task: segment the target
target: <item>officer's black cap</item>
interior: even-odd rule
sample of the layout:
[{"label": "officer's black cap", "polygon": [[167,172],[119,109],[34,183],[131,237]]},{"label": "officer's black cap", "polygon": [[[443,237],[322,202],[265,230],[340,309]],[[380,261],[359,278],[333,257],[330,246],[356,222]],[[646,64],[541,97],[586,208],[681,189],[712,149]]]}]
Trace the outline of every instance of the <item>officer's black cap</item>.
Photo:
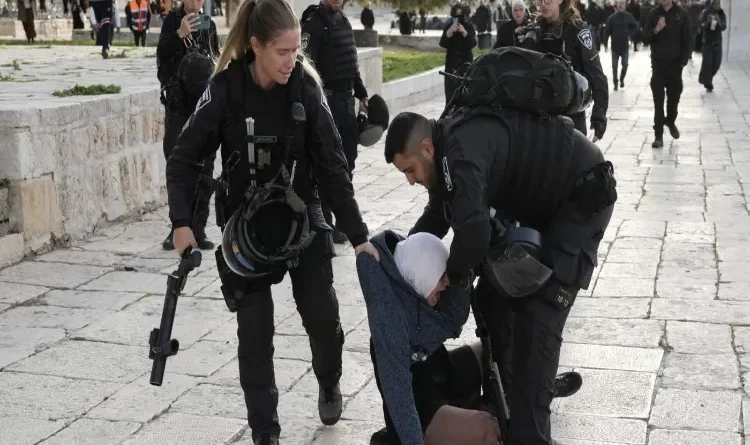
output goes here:
[{"label": "officer's black cap", "polygon": [[387,129],[389,124],[389,113],[387,105],[384,100],[380,95],[375,94],[368,99],[368,109],[367,114],[369,123],[375,125],[381,126],[385,129]]}]

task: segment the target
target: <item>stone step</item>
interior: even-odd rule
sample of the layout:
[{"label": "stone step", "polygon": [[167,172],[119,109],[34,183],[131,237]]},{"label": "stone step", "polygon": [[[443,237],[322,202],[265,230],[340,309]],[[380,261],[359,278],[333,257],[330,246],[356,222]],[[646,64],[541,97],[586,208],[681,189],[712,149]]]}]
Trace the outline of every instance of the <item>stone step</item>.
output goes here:
[{"label": "stone step", "polygon": [[0,269],[16,263],[23,259],[25,246],[24,242],[24,238],[22,234],[8,234],[0,237]]}]

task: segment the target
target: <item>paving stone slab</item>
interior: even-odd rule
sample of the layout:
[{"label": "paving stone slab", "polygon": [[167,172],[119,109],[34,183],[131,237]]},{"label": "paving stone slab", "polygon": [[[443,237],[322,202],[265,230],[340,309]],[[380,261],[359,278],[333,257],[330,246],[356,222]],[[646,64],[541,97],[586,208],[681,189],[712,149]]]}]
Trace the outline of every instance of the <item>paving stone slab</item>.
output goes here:
[{"label": "paving stone slab", "polygon": [[750,325],[750,302],[726,301],[681,300],[675,299],[654,299],[651,308],[651,318],[654,319],[701,322],[737,325]]},{"label": "paving stone slab", "polygon": [[740,432],[740,414],[742,399],[742,394],[734,391],[708,391],[662,388],[657,393],[649,422],[649,426],[654,428],[679,430],[684,429],[712,431]]},{"label": "paving stone slab", "polygon": [[82,418],[77,420],[67,427],[50,438],[44,441],[42,445],[116,445],[141,428],[141,424],[130,422],[120,422]]},{"label": "paving stone slab", "polygon": [[658,264],[660,256],[660,249],[611,249],[607,252],[606,259],[606,263],[631,263]]},{"label": "paving stone slab", "polygon": [[365,353],[369,354],[370,342],[370,337],[371,337],[368,323],[363,323],[356,329],[346,334],[345,338],[344,349],[348,351]]},{"label": "paving stone slab", "polygon": [[612,418],[595,416],[552,413],[552,437],[565,441],[569,439],[598,442],[639,445],[645,444],[647,436],[647,423],[643,420]]},{"label": "paving stone slab", "polygon": [[564,342],[569,343],[577,343],[619,346],[627,346],[643,348],[659,348],[659,342],[664,332],[664,322],[653,320],[626,320],[587,318],[572,317],[567,320],[563,334]]},{"label": "paving stone slab", "polygon": [[577,297],[570,313],[570,317],[593,318],[632,319],[647,318],[649,311],[649,306],[650,300],[645,298],[595,298]]},{"label": "paving stone slab", "polygon": [[180,350],[177,355],[169,359],[169,368],[171,372],[202,377],[206,377],[216,372],[225,364],[237,356],[237,347],[234,343],[224,342],[199,341],[184,350]]},{"label": "paving stone slab", "polygon": [[[647,263],[614,263],[606,262],[602,267],[599,276],[602,279],[616,278],[639,279],[655,279],[657,272],[657,263],[653,262]],[[607,292],[603,290],[602,292]]]},{"label": "paving stone slab", "polygon": [[743,354],[750,353],[750,327],[742,327],[738,326],[732,328],[733,332],[733,338],[735,349],[738,354]]},{"label": "paving stone slab", "polygon": [[[90,251],[75,249],[67,249],[65,250],[59,250],[44,254],[35,258],[34,261],[46,263],[58,263],[102,266],[106,266],[110,267],[122,264],[129,257],[109,252]],[[52,268],[57,266],[47,264],[46,268]]]},{"label": "paving stone slab", "polygon": [[578,393],[570,397],[553,401],[552,408],[556,413],[578,414],[637,419],[648,419],[657,375],[650,373],[576,368],[583,378],[584,384]]},{"label": "paving stone slab", "polygon": [[198,415],[202,416],[243,419],[247,419],[248,415],[242,388],[238,385],[234,387],[221,386],[208,384],[202,384],[190,390],[175,401],[170,408],[170,412]]},{"label": "paving stone slab", "polygon": [[709,282],[716,282],[718,274],[715,266],[707,267],[677,266],[661,266],[659,269],[658,280],[684,283],[687,282],[698,282],[702,283]]},{"label": "paving stone slab", "polygon": [[679,430],[655,430],[650,432],[649,439],[649,445],[704,445],[708,444],[717,445],[742,445],[742,438],[739,433],[723,432],[693,431]]},{"label": "paving stone slab", "polygon": [[732,354],[717,354],[701,355],[670,353],[666,358],[662,381],[662,386],[666,387],[690,389],[740,389],[739,369],[736,356]]},{"label": "paving stone slab", "polygon": [[97,320],[100,320],[113,312],[94,309],[82,309],[68,308],[56,306],[25,306],[12,308],[0,315],[0,326],[17,327],[35,327],[64,329],[71,332],[76,331],[92,323]]},{"label": "paving stone slab", "polygon": [[[342,375],[340,383],[341,387],[341,391],[344,396],[351,396],[359,392],[374,375],[373,365],[369,354],[344,351],[342,355]],[[310,372],[303,377],[298,384],[293,387],[293,391],[317,396],[319,385],[314,373]]]},{"label": "paving stone slab", "polygon": [[564,342],[561,349],[560,358],[560,365],[562,366],[604,369],[609,369],[648,372],[655,372],[659,369],[664,351],[660,349],[632,348],[619,346],[583,344]]},{"label": "paving stone slab", "polygon": [[349,421],[339,421],[334,427],[323,429],[320,435],[313,441],[313,445],[369,445],[372,434],[382,428],[381,424],[373,422]]},{"label": "paving stone slab", "polygon": [[246,426],[246,421],[215,417],[206,417],[175,413],[167,413],[156,420],[146,425],[137,433],[125,441],[122,445],[162,445],[168,443],[178,443],[182,445],[223,445],[241,436]]},{"label": "paving stone slab", "polygon": [[349,400],[345,407],[342,415],[342,419],[362,421],[370,421],[374,420],[382,421],[382,416],[383,402],[374,379],[371,379],[362,390]]},{"label": "paving stone slab", "polygon": [[620,226],[618,232],[618,237],[637,237],[658,238],[660,239],[664,237],[666,226],[666,222],[662,221],[624,221]]},{"label": "paving stone slab", "polygon": [[[299,360],[283,359],[276,357],[274,359],[274,370],[277,386],[279,393],[287,392],[291,387],[299,382],[305,374],[311,371],[311,363]],[[240,387],[239,372],[239,366],[238,359],[234,359],[225,365],[220,369],[205,380],[206,383],[223,386],[236,387]]]},{"label": "paving stone slab", "polygon": [[48,287],[72,289],[103,275],[112,269],[104,267],[86,265],[58,264],[54,265],[54,273],[50,273],[51,269],[50,264],[39,262],[23,262],[0,271],[0,281],[4,281]]},{"label": "paving stone slab", "polygon": [[44,294],[50,290],[45,287],[23,284],[3,282],[0,281],[0,303],[11,304],[21,303]]},{"label": "paving stone slab", "polygon": [[727,283],[721,282],[719,284],[718,295],[718,299],[723,300],[750,301],[750,283],[738,282],[731,282]]},{"label": "paving stone slab", "polygon": [[119,385],[111,382],[71,379],[62,377],[9,372],[0,372],[0,400],[4,400],[0,407],[0,416],[22,416],[29,419],[53,420],[75,418],[97,405],[119,389]]},{"label": "paving stone slab", "polygon": [[146,423],[168,410],[173,401],[200,383],[200,378],[171,373],[168,362],[162,385],[157,387],[150,384],[150,373],[145,375],[130,383],[123,386],[103,403],[87,413],[86,417],[92,419],[99,419],[117,421],[124,421]]},{"label": "paving stone slab", "polygon": [[0,327],[0,368],[23,359],[35,353],[43,350],[51,346],[61,340],[65,337],[65,331],[61,329],[39,328],[30,328],[8,327]]},{"label": "paving stone slab", "polygon": [[[148,294],[164,294],[167,286],[167,275],[141,272],[114,271],[107,274],[79,288],[81,290],[118,291],[147,293]],[[181,295],[188,296],[193,295],[205,287],[217,280],[217,277],[194,277],[187,280],[186,285]]]},{"label": "paving stone slab", "polygon": [[36,444],[43,439],[53,434],[65,426],[65,421],[55,421],[35,419],[31,419],[24,417],[0,417],[0,445],[32,445]]},{"label": "paving stone slab", "polygon": [[658,298],[679,299],[687,300],[690,299],[696,299],[711,300],[715,299],[717,291],[717,285],[715,281],[695,282],[682,282],[659,279],[656,282],[656,295]]},{"label": "paving stone slab", "polygon": [[750,262],[730,262],[722,261],[718,263],[720,277],[722,282],[739,282],[750,283],[750,273],[747,272],[750,270]]},{"label": "paving stone slab", "polygon": [[151,369],[151,363],[148,359],[148,348],[83,341],[66,341],[7,367],[6,370],[51,375],[74,378],[123,383],[129,382]]},{"label": "paving stone slab", "polygon": [[613,242],[612,249],[661,249],[663,243],[662,239],[642,237],[619,237]]},{"label": "paving stone slab", "polygon": [[727,325],[673,321],[667,321],[667,342],[674,352],[688,354],[733,354],[734,350],[732,346],[732,334],[731,327]]},{"label": "paving stone slab", "polygon": [[50,306],[58,306],[72,308],[94,309],[106,311],[118,311],[140,299],[147,294],[143,293],[96,291],[62,290],[50,290],[43,298],[44,303]]}]

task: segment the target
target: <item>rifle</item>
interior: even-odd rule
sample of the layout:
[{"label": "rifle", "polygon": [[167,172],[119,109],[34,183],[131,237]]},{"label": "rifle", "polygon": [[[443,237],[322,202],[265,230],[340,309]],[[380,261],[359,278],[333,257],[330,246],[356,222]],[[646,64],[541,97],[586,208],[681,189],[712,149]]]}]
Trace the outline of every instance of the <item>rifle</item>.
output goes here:
[{"label": "rifle", "polygon": [[501,438],[504,442],[507,436],[507,429],[510,416],[505,394],[500,375],[499,369],[493,357],[491,345],[490,336],[481,314],[481,310],[477,301],[474,286],[471,284],[470,299],[470,305],[477,325],[476,334],[480,339],[482,346],[484,364],[488,366],[488,373],[487,380],[489,385],[490,397],[495,409],[495,416],[498,421],[501,433]]},{"label": "rifle", "polygon": [[[151,385],[158,386],[162,385],[167,358],[177,354],[179,347],[179,340],[171,338],[178,298],[182,292],[186,283],[188,275],[201,264],[202,256],[200,251],[193,252],[190,246],[181,254],[181,260],[176,270],[168,276],[166,294],[159,328],[155,328],[151,331],[149,339],[149,359],[153,360],[150,381]],[[195,199],[192,220],[192,229],[196,225],[198,214],[197,205],[201,196],[205,192],[199,184],[197,195]]]}]

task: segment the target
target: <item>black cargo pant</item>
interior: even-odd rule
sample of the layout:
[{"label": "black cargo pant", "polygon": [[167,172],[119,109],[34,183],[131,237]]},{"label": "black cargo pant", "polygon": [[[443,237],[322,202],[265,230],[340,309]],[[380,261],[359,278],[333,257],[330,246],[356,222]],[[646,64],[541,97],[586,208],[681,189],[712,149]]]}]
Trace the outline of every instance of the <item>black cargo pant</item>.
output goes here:
[{"label": "black cargo pant", "polygon": [[[347,162],[347,168],[351,180],[353,177],[353,172],[355,168],[355,164],[358,154],[358,129],[357,116],[355,112],[355,99],[351,90],[341,91],[332,91],[326,90],[328,103],[337,129],[341,138],[343,149]],[[323,213],[327,223],[332,225],[332,217],[330,208],[328,203],[323,203]]]},{"label": "black cargo pant", "polygon": [[[333,284],[332,262],[333,244],[329,233],[317,234],[312,243],[301,255],[299,266],[290,271],[293,296],[304,327],[308,335],[312,354],[312,367],[319,384],[326,388],[336,386],[342,374],[342,353],[344,338],[339,316],[339,308]],[[277,410],[278,402],[278,391],[275,380],[273,357],[275,349],[273,344],[274,328],[274,304],[270,285],[253,285],[248,282],[248,287],[242,293],[237,312],[239,346],[238,351],[240,383],[244,393],[248,416],[248,421],[254,439],[264,433],[281,434]]]},{"label": "black cargo pant", "polygon": [[[163,143],[163,149],[165,160],[168,160],[175,146],[177,139],[190,116],[190,113],[183,111],[176,111],[166,107],[165,116],[165,129]],[[205,230],[209,215],[209,208],[212,191],[207,189],[201,196],[201,202],[193,202],[193,211],[198,210],[196,225],[192,230],[199,231]],[[210,158],[204,160],[202,175],[213,178],[214,164],[217,155],[213,154]]]},{"label": "black cargo pant", "polygon": [[713,79],[720,69],[722,56],[722,41],[716,42],[707,42],[703,43],[702,54],[702,62],[699,77],[699,83],[709,88],[713,88]]},{"label": "black cargo pant", "polygon": [[[652,59],[652,76],[650,84],[653,96],[655,110],[654,111],[654,129],[657,136],[663,135],[663,128],[665,124],[674,124],[678,115],[678,106],[683,88],[682,72],[683,66],[680,59],[668,60]],[[666,117],[664,108],[665,96],[666,89]]]},{"label": "black cargo pant", "polygon": [[135,46],[139,46],[144,47],[146,46],[147,31],[137,31],[133,30],[132,33],[133,33]]},{"label": "black cargo pant", "polygon": [[618,82],[618,63],[620,59],[622,63],[622,68],[620,72],[619,80],[624,83],[625,77],[627,73],[629,57],[629,51],[627,48],[623,51],[615,51],[613,48],[612,55],[612,70],[614,83],[617,84]]},{"label": "black cargo pant", "polygon": [[571,308],[579,289],[588,287],[596,261],[598,246],[611,217],[613,205],[592,217],[583,219],[566,209],[542,234],[546,246],[541,259],[555,274],[539,292],[523,298],[511,298],[495,290],[489,282],[481,278],[476,289],[477,300],[491,339],[493,357],[498,364],[503,385],[506,391],[510,415],[506,445],[551,445],[550,405],[554,396],[555,381],[558,369],[563,330]]}]

